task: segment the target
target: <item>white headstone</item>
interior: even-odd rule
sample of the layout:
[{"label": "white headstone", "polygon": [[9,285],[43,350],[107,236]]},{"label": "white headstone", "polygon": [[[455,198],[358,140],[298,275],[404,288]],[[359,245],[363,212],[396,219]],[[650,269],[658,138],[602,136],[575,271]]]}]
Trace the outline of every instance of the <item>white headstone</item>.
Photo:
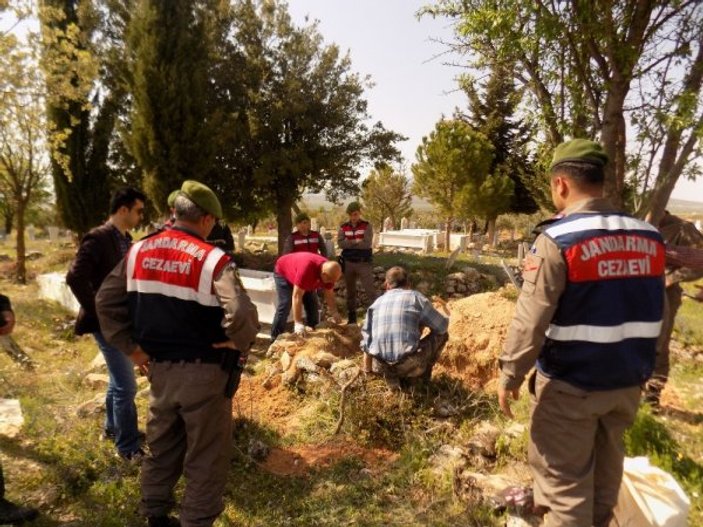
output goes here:
[{"label": "white headstone", "polygon": [[412,229],[416,229],[417,227],[417,223],[415,221],[411,221],[409,224],[409,228]]},{"label": "white headstone", "polygon": [[246,229],[246,235],[248,236],[252,236],[253,232],[253,227],[250,225],[248,225]]},{"label": "white headstone", "polygon": [[27,231],[27,235],[30,241],[34,241],[35,240],[36,230],[33,224],[29,224],[26,230]]},{"label": "white headstone", "polygon": [[393,230],[393,223],[390,217],[388,217],[384,220],[383,225],[383,231],[388,231]]},{"label": "white headstone", "polygon": [[318,219],[316,218],[311,218],[310,223],[311,221],[311,230],[316,231],[318,231]]},{"label": "white headstone", "polygon": [[244,251],[245,247],[246,237],[246,230],[244,229],[240,229],[237,234],[237,249],[240,251]]},{"label": "white headstone", "polygon": [[48,229],[49,236],[50,242],[58,242],[59,240],[59,228],[55,226],[49,226]]},{"label": "white headstone", "polygon": [[319,230],[320,236],[323,238],[325,238],[327,233],[326,229],[323,225]]},{"label": "white headstone", "polygon": [[701,220],[696,220],[694,223],[695,226],[697,230],[701,231],[702,224]]},{"label": "white headstone", "polygon": [[404,230],[409,228],[409,221],[407,217],[403,217],[401,220],[401,222],[400,227],[401,225],[401,230]]}]

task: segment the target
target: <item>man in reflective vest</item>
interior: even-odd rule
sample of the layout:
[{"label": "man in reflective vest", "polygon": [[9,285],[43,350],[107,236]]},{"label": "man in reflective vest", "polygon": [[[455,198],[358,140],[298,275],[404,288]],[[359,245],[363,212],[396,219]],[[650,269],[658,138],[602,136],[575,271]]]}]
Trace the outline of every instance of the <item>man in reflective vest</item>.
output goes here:
[{"label": "man in reflective vest", "polygon": [[548,226],[536,240],[524,265],[522,289],[500,361],[499,403],[504,413],[512,418],[509,397],[516,399],[524,378],[536,362],[536,370],[527,382],[531,396],[531,425],[528,458],[533,473],[535,504],[546,508],[545,526],[608,526],[620,487],[624,457],[623,432],[633,421],[639,404],[640,388],[651,375],[654,367],[656,344],[662,325],[664,293],[664,246],[659,232],[651,225],[615,210],[602,196],[607,157],[600,144],[581,138],[558,145],[550,168],[552,200],[564,217]]},{"label": "man in reflective vest", "polygon": [[295,216],[296,230],[289,235],[284,244],[282,255],[294,252],[309,252],[327,257],[327,250],[325,242],[320,233],[311,229],[310,217],[306,213],[302,212]]},{"label": "man in reflective vest", "polygon": [[[228,473],[231,436],[232,401],[246,357],[259,329],[256,309],[242,286],[230,257],[223,251],[206,242],[206,238],[222,212],[219,200],[209,188],[197,181],[185,181],[174,203],[176,221],[173,227],[143,239],[132,246],[124,259],[106,278],[96,298],[96,307],[105,338],[148,374],[151,390],[146,440],[152,454],[143,460],[141,512],[148,518],[149,527],[210,527],[223,509],[222,498]],[[173,490],[182,473],[186,478],[179,522],[168,514],[174,505]]]},{"label": "man in reflective vest", "polygon": [[353,324],[357,323],[356,306],[356,287],[357,279],[361,281],[362,286],[370,304],[374,302],[377,296],[373,279],[372,248],[373,233],[371,223],[361,219],[361,205],[355,201],[348,205],[346,211],[349,216],[349,221],[341,225],[337,235],[338,246],[342,249],[341,258],[346,288],[346,295],[348,315],[348,323]]}]

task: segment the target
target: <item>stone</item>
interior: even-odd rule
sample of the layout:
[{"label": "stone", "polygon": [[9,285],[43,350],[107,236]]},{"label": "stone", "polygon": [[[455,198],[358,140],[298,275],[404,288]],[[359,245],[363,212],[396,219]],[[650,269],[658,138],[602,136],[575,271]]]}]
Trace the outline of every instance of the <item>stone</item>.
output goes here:
[{"label": "stone", "polygon": [[280,358],[280,362],[281,368],[284,371],[288,370],[290,366],[292,360],[291,357],[287,351],[285,351],[281,354]]},{"label": "stone", "polygon": [[336,362],[331,366],[330,370],[332,374],[337,374],[343,371],[357,366],[356,360],[348,359],[344,359]]},{"label": "stone", "polygon": [[429,462],[435,472],[444,472],[448,470],[454,471],[458,468],[462,468],[466,466],[467,462],[464,451],[460,447],[448,444],[444,444],[430,457]]},{"label": "stone", "polygon": [[343,370],[339,370],[334,374],[337,381],[341,385],[345,384],[358,374],[360,369],[357,365]]},{"label": "stone", "polygon": [[88,401],[84,402],[77,406],[76,411],[77,416],[82,417],[88,417],[92,415],[98,415],[105,411],[105,403],[106,393],[100,393]]},{"label": "stone", "polygon": [[307,372],[316,373],[319,371],[317,365],[308,357],[303,356],[295,360],[295,365],[296,369],[305,371]]},{"label": "stone", "polygon": [[313,358],[313,362],[318,366],[326,369],[330,369],[332,365],[340,360],[339,357],[327,352],[318,352]]},{"label": "stone", "polygon": [[512,438],[516,438],[521,437],[525,433],[526,429],[525,425],[521,423],[514,422],[504,430],[504,434]]},{"label": "stone", "polygon": [[479,271],[474,268],[466,266],[462,271],[467,281],[472,282],[479,281],[482,275]]},{"label": "stone", "polygon": [[468,444],[470,450],[479,454],[485,457],[494,458],[496,455],[496,443],[500,433],[500,429],[489,421],[482,421],[476,428],[473,435]]},{"label": "stone", "polygon": [[83,384],[84,384],[92,389],[107,388],[109,381],[109,376],[105,374],[93,373],[89,373],[83,380]]},{"label": "stone", "polygon": [[89,365],[88,372],[96,373],[99,372],[106,371],[106,365],[104,357],[102,353],[99,351]]},{"label": "stone", "polygon": [[269,449],[268,445],[257,439],[254,438],[250,439],[247,452],[251,459],[255,461],[262,461],[266,459],[269,453]]}]

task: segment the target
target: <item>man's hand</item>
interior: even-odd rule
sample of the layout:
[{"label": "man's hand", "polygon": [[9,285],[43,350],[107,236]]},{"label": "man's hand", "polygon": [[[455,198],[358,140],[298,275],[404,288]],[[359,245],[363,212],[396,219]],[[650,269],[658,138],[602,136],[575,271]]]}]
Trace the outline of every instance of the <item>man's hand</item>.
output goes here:
[{"label": "man's hand", "polygon": [[498,392],[499,404],[502,411],[506,416],[512,419],[514,417],[510,407],[510,402],[509,395],[511,395],[514,400],[519,400],[519,387],[512,390],[509,390],[501,386],[498,388]]},{"label": "man's hand", "polygon": [[330,319],[336,324],[341,324],[342,320],[342,319],[341,315],[337,312],[336,311],[331,314]]},{"label": "man's hand", "polygon": [[304,324],[300,322],[295,322],[294,325],[294,334],[297,336],[301,337],[305,337],[306,335],[306,329],[305,324]]},{"label": "man's hand", "polygon": [[5,321],[5,325],[0,328],[0,335],[4,336],[11,334],[14,328],[15,324],[15,317],[13,311],[8,310],[6,311],[2,311],[1,314]]},{"label": "man's hand", "polygon": [[147,375],[149,368],[149,364],[150,358],[143,350],[138,344],[133,352],[129,356],[129,357],[143,375]]}]

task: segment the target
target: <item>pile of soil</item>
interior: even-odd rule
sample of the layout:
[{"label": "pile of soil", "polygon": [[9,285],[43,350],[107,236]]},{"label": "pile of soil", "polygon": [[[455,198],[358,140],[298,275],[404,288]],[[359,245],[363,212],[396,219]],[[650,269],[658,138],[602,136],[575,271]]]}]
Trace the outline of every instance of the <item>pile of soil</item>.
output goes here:
[{"label": "pile of soil", "polygon": [[467,386],[472,389],[486,388],[498,377],[498,368],[497,359],[500,353],[515,310],[514,302],[505,298],[500,292],[490,292],[470,296],[466,298],[449,302],[448,307],[450,311],[449,339],[434,372],[445,372],[450,375],[460,377]]}]

